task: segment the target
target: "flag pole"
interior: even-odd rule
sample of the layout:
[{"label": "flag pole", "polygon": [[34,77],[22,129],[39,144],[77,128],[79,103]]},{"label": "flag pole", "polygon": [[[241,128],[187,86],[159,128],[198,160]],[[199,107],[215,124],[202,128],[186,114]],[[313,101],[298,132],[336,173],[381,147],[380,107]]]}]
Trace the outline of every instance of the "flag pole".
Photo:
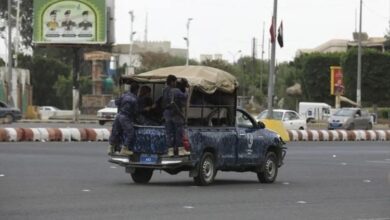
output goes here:
[{"label": "flag pole", "polygon": [[268,112],[267,117],[268,119],[272,119],[273,115],[272,113],[273,109],[273,103],[274,83],[275,67],[276,47],[276,38],[275,40],[276,35],[277,7],[277,0],[274,0],[274,5],[272,21],[272,26],[271,31],[274,33],[271,33],[271,37],[275,38],[273,40],[271,39],[272,46],[271,51],[271,57],[269,73],[268,84]]}]

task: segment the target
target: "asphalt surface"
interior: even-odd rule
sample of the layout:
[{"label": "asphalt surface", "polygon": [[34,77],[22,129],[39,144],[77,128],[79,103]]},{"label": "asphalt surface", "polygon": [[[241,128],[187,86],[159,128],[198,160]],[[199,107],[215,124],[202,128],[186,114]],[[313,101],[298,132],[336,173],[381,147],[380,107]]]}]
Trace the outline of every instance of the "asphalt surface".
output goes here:
[{"label": "asphalt surface", "polygon": [[145,219],[298,219],[390,219],[390,142],[303,142],[289,143],[285,166],[280,169],[277,181],[273,184],[259,184],[254,173],[218,173],[214,185],[207,187],[196,187],[186,172],[174,176],[156,171],[149,185],[135,185],[122,168],[107,162],[105,142],[59,143],[22,142],[20,143],[0,143],[0,219]]}]

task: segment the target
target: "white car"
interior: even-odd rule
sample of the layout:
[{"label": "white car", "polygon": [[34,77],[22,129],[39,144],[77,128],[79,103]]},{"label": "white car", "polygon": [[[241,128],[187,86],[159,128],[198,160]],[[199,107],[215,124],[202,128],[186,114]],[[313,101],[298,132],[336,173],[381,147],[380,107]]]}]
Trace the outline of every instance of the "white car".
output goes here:
[{"label": "white car", "polygon": [[[42,119],[46,120],[50,118],[67,118],[72,117],[74,113],[73,110],[62,110],[57,108],[53,106],[40,106],[39,108],[39,112],[41,116]],[[78,113],[80,116],[80,111]]]},{"label": "white car", "polygon": [[[296,112],[291,110],[278,109],[274,109],[273,112],[273,119],[280,120],[282,121],[285,128],[285,129],[290,130],[306,130],[307,128],[306,119]],[[256,120],[259,121],[265,119],[266,119],[268,111],[269,110],[266,110],[262,112],[257,116],[256,115]]]},{"label": "white car", "polygon": [[117,113],[117,107],[115,104],[115,100],[110,100],[106,106],[105,108],[98,110],[97,115],[98,122],[100,125],[104,125],[107,122],[114,121],[115,118]]}]

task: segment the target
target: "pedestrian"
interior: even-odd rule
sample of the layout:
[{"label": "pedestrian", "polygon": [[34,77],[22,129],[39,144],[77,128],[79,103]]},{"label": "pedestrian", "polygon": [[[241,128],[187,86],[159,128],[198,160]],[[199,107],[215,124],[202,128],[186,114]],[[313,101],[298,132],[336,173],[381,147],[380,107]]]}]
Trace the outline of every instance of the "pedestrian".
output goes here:
[{"label": "pedestrian", "polygon": [[109,148],[109,155],[113,154],[119,150],[121,142],[123,146],[120,150],[119,155],[126,156],[132,155],[133,153],[132,151],[135,139],[134,121],[138,114],[138,101],[137,94],[140,86],[136,83],[131,83],[130,91],[126,92],[117,99],[116,99],[115,103],[118,109],[118,113],[113,124],[112,131],[109,140],[110,147]]},{"label": "pedestrian", "polygon": [[187,154],[187,153],[182,146],[182,141],[184,133],[184,126],[185,120],[183,112],[183,107],[185,106],[188,96],[188,91],[183,92],[176,88],[177,78],[173,75],[169,75],[166,81],[167,87],[163,91],[162,105],[164,110],[163,115],[165,122],[166,141],[168,148],[168,155],[170,156]]}]

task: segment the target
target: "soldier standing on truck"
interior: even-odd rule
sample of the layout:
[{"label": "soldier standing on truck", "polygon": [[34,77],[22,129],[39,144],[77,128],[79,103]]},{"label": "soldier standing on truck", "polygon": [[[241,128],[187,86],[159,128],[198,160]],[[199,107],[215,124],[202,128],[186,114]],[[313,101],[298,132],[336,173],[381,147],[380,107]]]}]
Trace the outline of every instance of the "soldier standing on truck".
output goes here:
[{"label": "soldier standing on truck", "polygon": [[182,141],[184,133],[184,126],[185,120],[183,112],[183,108],[187,100],[188,95],[187,91],[185,92],[180,91],[180,89],[176,88],[177,78],[173,75],[169,75],[166,81],[167,87],[163,89],[163,94],[162,101],[164,110],[163,115],[165,122],[166,137],[166,141],[168,148],[168,155],[171,156],[175,155],[175,156],[179,155],[179,147],[180,149],[180,154],[184,154],[184,150],[182,146]]},{"label": "soldier standing on truck", "polygon": [[116,98],[115,103],[118,108],[118,113],[113,124],[111,134],[109,138],[110,147],[109,148],[109,154],[113,154],[116,150],[117,151],[121,143],[123,144],[119,154],[124,156],[128,156],[133,154],[132,150],[134,143],[134,138],[135,134],[134,127],[134,121],[138,113],[138,100],[137,95],[139,87],[138,83],[131,83],[130,91],[126,92],[117,99]]}]

